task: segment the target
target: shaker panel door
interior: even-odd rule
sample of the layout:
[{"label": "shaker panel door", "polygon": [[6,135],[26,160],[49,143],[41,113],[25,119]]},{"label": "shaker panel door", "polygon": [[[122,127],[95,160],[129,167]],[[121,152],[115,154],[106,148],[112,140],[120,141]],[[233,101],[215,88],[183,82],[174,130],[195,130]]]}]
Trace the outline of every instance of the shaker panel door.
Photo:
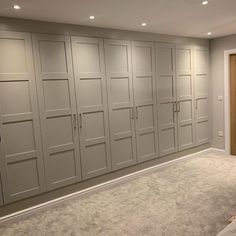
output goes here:
[{"label": "shaker panel door", "polygon": [[37,87],[39,100],[40,116],[44,154],[47,189],[53,189],[71,184],[79,181],[81,177],[80,168],[80,160],[78,138],[78,129],[76,115],[76,108],[72,64],[70,42],[70,38],[66,36],[47,35],[35,34],[33,36],[34,53]]},{"label": "shaker panel door", "polygon": [[133,77],[134,94],[135,114],[136,136],[137,153],[137,157],[139,162],[152,159],[158,157],[157,124],[157,113],[155,77],[155,54],[154,43],[144,42],[132,42],[132,55]]},{"label": "shaker panel door", "polygon": [[0,133],[1,137],[0,150],[0,164],[2,180],[2,184],[5,203],[7,203],[41,193],[45,190],[44,170],[43,163],[42,147],[40,133],[39,119],[33,63],[32,48],[30,34],[24,33],[4,32],[0,32]]},{"label": "shaker panel door", "polygon": [[110,126],[111,147],[112,161],[112,168],[117,169],[125,167],[136,163],[136,152],[135,131],[135,127],[134,123],[135,115],[133,99],[132,68],[131,65],[131,46],[129,41],[115,40],[105,40],[105,57],[106,71],[108,95],[109,114]]},{"label": "shaker panel door", "polygon": [[169,154],[178,151],[177,121],[177,113],[176,94],[175,61],[175,47],[173,44],[157,43],[156,46],[156,57],[157,85],[157,90],[158,124],[159,146],[161,156]]},{"label": "shaker panel door", "polygon": [[194,115],[194,111],[193,76],[193,51],[191,46],[184,46],[178,45],[176,49],[176,81],[177,101],[178,123],[179,150],[183,150],[195,146],[195,134]]},{"label": "shaker panel door", "polygon": [[79,116],[81,154],[82,162],[82,173],[84,179],[107,173],[111,170],[111,158],[110,151],[109,128],[106,85],[105,76],[103,41],[102,39],[91,38],[72,37],[72,44],[73,62],[75,78],[76,94],[77,105]]},{"label": "shaker panel door", "polygon": [[194,84],[195,106],[195,118],[196,140],[196,144],[198,145],[206,143],[210,142],[209,141],[210,134],[209,115],[209,91],[208,78],[209,74],[208,70],[209,62],[209,51],[207,47],[196,47],[198,46],[194,47]]}]

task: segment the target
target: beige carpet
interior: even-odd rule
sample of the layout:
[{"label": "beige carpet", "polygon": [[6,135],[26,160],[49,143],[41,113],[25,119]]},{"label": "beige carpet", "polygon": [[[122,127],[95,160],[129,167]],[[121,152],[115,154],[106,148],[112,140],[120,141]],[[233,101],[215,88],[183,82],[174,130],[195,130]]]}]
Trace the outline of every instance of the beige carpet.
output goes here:
[{"label": "beige carpet", "polygon": [[99,192],[88,197],[75,199],[58,207],[52,209],[16,223],[13,223],[0,228],[0,236],[6,236],[10,235],[19,236],[48,235],[52,236],[57,235],[106,236],[150,236],[198,236],[214,236],[222,229],[226,226],[226,221],[231,214],[236,212],[236,158],[211,154],[205,156],[184,160],[170,166],[159,169],[155,172],[126,183],[104,191]]}]

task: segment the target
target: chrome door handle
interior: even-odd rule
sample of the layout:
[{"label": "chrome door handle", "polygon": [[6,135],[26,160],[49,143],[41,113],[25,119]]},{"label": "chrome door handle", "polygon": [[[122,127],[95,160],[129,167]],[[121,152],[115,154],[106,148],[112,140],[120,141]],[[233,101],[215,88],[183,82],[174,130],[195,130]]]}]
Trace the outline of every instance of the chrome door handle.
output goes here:
[{"label": "chrome door handle", "polygon": [[136,119],[138,119],[138,106],[136,106]]},{"label": "chrome door handle", "polygon": [[73,114],[73,126],[75,130],[77,127],[77,123],[76,114]]},{"label": "chrome door handle", "polygon": [[82,118],[82,113],[79,114],[79,119],[80,129],[82,129],[82,121],[83,123]]},{"label": "chrome door handle", "polygon": [[132,121],[133,119],[134,121],[135,115],[134,107],[130,107],[131,117]]},{"label": "chrome door handle", "polygon": [[173,102],[173,108],[175,114],[177,111],[177,102],[175,102],[177,101]]},{"label": "chrome door handle", "polygon": [[180,112],[180,102],[178,100],[177,104],[178,102],[178,107],[177,105],[178,109],[177,107],[177,112]]}]

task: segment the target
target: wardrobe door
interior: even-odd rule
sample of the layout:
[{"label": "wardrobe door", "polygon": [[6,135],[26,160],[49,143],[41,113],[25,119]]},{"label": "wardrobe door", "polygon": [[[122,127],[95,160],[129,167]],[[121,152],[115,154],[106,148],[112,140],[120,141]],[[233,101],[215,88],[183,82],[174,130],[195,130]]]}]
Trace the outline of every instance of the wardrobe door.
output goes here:
[{"label": "wardrobe door", "polygon": [[179,45],[176,49],[176,77],[177,101],[178,123],[179,148],[179,150],[183,150],[194,146],[195,140],[194,118],[193,93],[193,51],[191,46],[183,46]]},{"label": "wardrobe door", "polygon": [[177,121],[176,93],[175,64],[175,47],[173,44],[157,43],[156,46],[156,60],[157,82],[157,89],[158,123],[159,147],[161,157],[162,156],[178,151]]},{"label": "wardrobe door", "polygon": [[209,63],[208,59],[209,55],[209,52],[207,47],[196,47],[198,46],[194,47],[194,79],[195,109],[195,117],[196,139],[196,144],[198,145],[203,144],[209,142],[209,132],[210,134],[209,125],[209,97],[208,74],[208,69]]},{"label": "wardrobe door", "polygon": [[24,33],[4,32],[0,32],[0,132],[1,136],[0,153],[0,164],[2,179],[2,184],[5,202],[6,203],[21,199],[40,193],[45,190],[44,177],[44,172],[42,156],[42,148],[40,136],[40,132],[36,94],[35,81],[33,69],[33,63],[31,39],[30,34]]},{"label": "wardrobe door", "polygon": [[34,34],[33,37],[34,55],[36,71],[37,86],[39,102],[41,127],[44,153],[47,189],[52,189],[70,184],[80,180],[80,159],[78,147],[78,129],[76,115],[76,108],[72,67],[70,42],[70,38],[66,36],[59,36]]},{"label": "wardrobe door", "polygon": [[83,178],[93,177],[107,172],[111,170],[111,161],[109,137],[107,97],[105,75],[104,60],[103,39],[72,37],[72,43],[73,63],[74,69],[76,90],[77,106],[79,115],[81,152],[82,162],[82,168]]},{"label": "wardrobe door", "polygon": [[137,157],[139,162],[155,158],[158,156],[157,128],[157,112],[155,84],[155,70],[154,43],[144,42],[132,42],[132,51],[133,73],[134,97],[135,113],[136,135],[137,153]]},{"label": "wardrobe door", "polygon": [[105,52],[106,70],[108,94],[109,113],[111,141],[112,165],[113,169],[116,169],[128,166],[136,163],[135,129],[134,122],[135,116],[134,112],[132,75],[131,58],[131,47],[129,41],[113,40],[105,40]]}]

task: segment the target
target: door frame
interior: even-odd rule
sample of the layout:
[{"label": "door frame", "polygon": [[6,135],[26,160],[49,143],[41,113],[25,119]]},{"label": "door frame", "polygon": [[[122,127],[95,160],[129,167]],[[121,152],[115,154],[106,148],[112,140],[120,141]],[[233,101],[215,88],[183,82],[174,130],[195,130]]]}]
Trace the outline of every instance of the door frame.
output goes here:
[{"label": "door frame", "polygon": [[231,128],[230,121],[231,123],[230,114],[230,55],[235,54],[236,54],[236,49],[232,49],[228,50],[225,50],[224,53],[224,121],[225,139],[225,150],[227,154],[231,155]]}]

